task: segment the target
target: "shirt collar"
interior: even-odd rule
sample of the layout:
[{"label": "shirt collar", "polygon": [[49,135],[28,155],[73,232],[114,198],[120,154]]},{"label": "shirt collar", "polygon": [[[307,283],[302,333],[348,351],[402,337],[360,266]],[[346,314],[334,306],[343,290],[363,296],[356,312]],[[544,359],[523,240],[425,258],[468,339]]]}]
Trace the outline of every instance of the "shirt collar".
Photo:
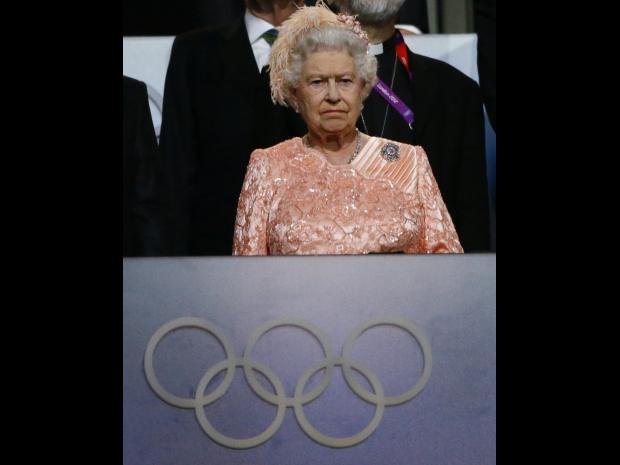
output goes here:
[{"label": "shirt collar", "polygon": [[375,44],[369,44],[369,48],[368,50],[370,55],[379,55],[383,53],[383,43],[379,43]]},{"label": "shirt collar", "polygon": [[383,54],[386,50],[389,51],[394,49],[396,45],[396,29],[393,34],[387,39],[383,43],[371,44],[369,46],[369,54],[374,55],[379,55]]},{"label": "shirt collar", "polygon": [[259,39],[267,31],[274,28],[274,26],[268,22],[262,19],[255,16],[246,8],[244,19],[248,35],[249,40],[252,44]]}]

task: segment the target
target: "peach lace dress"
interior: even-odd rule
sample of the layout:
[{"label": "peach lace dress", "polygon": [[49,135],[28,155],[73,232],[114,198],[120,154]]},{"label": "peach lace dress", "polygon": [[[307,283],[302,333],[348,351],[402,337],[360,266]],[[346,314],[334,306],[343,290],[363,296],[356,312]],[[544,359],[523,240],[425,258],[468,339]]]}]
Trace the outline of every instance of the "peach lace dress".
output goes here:
[{"label": "peach lace dress", "polygon": [[[305,146],[301,138],[293,138],[267,149],[257,149],[251,155],[238,205],[234,235],[233,255],[355,254],[401,252],[408,253],[463,253],[451,219],[443,201],[423,148],[372,136],[350,165],[331,165],[320,151]],[[396,144],[400,150],[400,157],[392,161],[382,158],[381,149],[388,143]]]}]

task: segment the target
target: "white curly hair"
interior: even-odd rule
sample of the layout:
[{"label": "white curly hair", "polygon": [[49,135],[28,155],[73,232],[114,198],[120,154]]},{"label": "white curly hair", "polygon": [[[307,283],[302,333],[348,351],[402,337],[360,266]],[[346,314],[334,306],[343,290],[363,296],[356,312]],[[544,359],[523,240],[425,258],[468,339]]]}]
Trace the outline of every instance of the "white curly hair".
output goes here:
[{"label": "white curly hair", "polygon": [[334,14],[323,2],[319,0],[315,7],[302,7],[285,21],[279,31],[278,37],[271,50],[269,62],[271,93],[273,102],[286,106],[292,101],[291,90],[297,87],[300,81],[304,62],[313,53],[320,51],[345,51],[354,59],[357,76],[364,82],[363,99],[367,97],[376,81],[377,62],[375,57],[368,54],[368,38],[354,17]]}]

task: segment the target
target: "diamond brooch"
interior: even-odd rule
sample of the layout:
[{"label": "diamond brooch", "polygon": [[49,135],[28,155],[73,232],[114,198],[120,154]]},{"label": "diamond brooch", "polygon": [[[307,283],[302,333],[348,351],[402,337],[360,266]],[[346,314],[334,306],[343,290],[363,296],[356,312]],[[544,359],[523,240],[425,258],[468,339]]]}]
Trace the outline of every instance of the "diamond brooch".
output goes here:
[{"label": "diamond brooch", "polygon": [[398,159],[400,155],[400,150],[399,146],[393,143],[386,143],[381,149],[381,156],[386,160],[390,162]]}]

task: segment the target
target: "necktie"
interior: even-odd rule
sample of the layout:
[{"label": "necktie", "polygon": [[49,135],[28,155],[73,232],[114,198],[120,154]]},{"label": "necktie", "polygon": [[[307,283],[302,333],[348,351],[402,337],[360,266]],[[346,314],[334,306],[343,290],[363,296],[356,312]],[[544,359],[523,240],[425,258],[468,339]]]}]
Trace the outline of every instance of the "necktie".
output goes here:
[{"label": "necktie", "polygon": [[261,35],[262,38],[266,40],[270,47],[272,46],[276,39],[278,34],[278,30],[276,29],[270,29]]}]

